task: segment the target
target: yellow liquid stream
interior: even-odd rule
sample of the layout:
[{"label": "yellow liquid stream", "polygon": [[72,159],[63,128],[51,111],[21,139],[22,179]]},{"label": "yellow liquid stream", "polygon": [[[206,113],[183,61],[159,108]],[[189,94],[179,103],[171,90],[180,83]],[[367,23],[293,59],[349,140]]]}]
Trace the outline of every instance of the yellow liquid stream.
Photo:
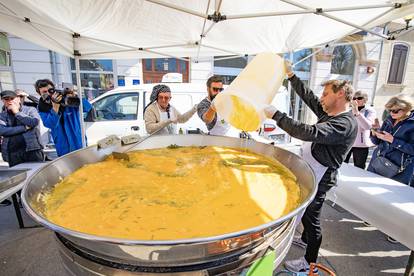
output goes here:
[{"label": "yellow liquid stream", "polygon": [[254,107],[245,103],[236,96],[231,95],[232,106],[233,105],[232,113],[230,116],[230,124],[239,129],[245,131],[254,131],[258,129],[260,125],[260,120],[259,116]]},{"label": "yellow liquid stream", "polygon": [[45,196],[45,215],[52,222],[72,230],[100,236],[140,240],[167,240],[193,238],[220,235],[253,227],[272,221],[288,213],[297,207],[300,202],[300,189],[292,172],[275,160],[247,151],[224,147],[178,147],[137,151],[128,153],[130,161],[116,159],[111,156],[102,162],[85,165],[58,183],[50,193]]}]

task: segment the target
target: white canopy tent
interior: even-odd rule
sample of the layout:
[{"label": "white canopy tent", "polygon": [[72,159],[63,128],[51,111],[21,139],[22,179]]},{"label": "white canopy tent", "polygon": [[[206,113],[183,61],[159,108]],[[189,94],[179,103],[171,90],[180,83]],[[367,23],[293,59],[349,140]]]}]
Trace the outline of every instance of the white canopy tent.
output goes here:
[{"label": "white canopy tent", "polygon": [[229,55],[250,55],[266,51],[283,53],[327,43],[352,33],[364,30],[380,37],[388,38],[384,35],[373,32],[369,28],[414,13],[414,5],[411,1],[359,0],[338,1],[328,0],[263,0],[257,1],[237,0],[174,0],[10,0],[0,0],[0,25],[3,30],[52,50],[72,57],[79,53],[81,58],[147,58],[163,56],[184,57],[205,57]]},{"label": "white canopy tent", "polygon": [[362,30],[371,33],[381,39],[388,39],[386,35],[370,31],[373,27],[414,13],[414,1],[358,0],[258,0],[254,1],[242,0],[70,0],[0,0],[0,29],[52,50],[76,58],[77,81],[80,85],[79,59],[120,58],[143,58],[170,57],[185,59],[201,60],[205,57],[230,55],[235,56],[245,56],[267,51],[282,53],[334,42],[345,36]]}]

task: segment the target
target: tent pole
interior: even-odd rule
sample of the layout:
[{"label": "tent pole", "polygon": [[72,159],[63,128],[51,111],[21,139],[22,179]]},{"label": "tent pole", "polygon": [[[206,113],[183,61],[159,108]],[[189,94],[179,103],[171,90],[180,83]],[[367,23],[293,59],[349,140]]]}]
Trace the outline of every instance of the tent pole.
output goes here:
[{"label": "tent pole", "polygon": [[224,52],[225,53],[227,53],[232,55],[245,56],[242,54],[234,52],[219,48],[212,46],[208,46],[210,45],[202,44],[204,45],[200,45],[203,47],[212,49]]},{"label": "tent pole", "polygon": [[234,55],[225,57],[218,58],[214,58],[214,61],[218,61],[232,59],[244,57],[246,57],[249,55]]},{"label": "tent pole", "polygon": [[[206,26],[207,20],[207,18],[205,18],[203,22],[203,25],[201,33],[199,42],[198,43],[197,56],[195,61],[198,62],[201,48],[201,46],[203,39],[205,36],[204,31]],[[205,13],[206,17],[208,17],[208,13],[211,1],[212,0],[209,0],[206,8],[206,12]],[[211,27],[214,23],[210,26]]]},{"label": "tent pole", "polygon": [[[293,112],[293,119],[295,120],[299,120],[299,107],[300,99],[299,97],[295,92],[294,96],[295,106]],[[290,52],[289,57],[290,62],[293,64],[294,59],[293,52]],[[291,90],[291,85],[289,86],[290,90],[289,93],[290,95],[292,88]],[[292,64],[292,69],[294,68]]]},{"label": "tent pole", "polygon": [[412,28],[404,31],[398,34],[397,36],[393,37],[391,38],[395,40],[396,40],[410,32],[414,31],[414,30],[413,26]]},{"label": "tent pole", "polygon": [[328,44],[326,44],[325,47],[323,47],[317,50],[312,52],[312,53],[305,57],[293,64],[292,65],[293,67],[298,64],[315,55],[322,51],[326,48],[328,48],[332,46]]},{"label": "tent pole", "polygon": [[188,58],[184,58],[168,54],[155,51],[145,49],[141,49],[141,51],[142,51],[155,54],[165,57],[168,57],[178,59],[184,61],[190,61],[190,59]]},{"label": "tent pole", "polygon": [[[297,10],[278,12],[255,13],[253,14],[230,15],[226,15],[226,20],[234,19],[238,19],[255,18],[259,17],[280,16],[289,15],[308,14],[315,13],[313,14],[318,14],[319,10],[318,8],[309,8],[301,10]],[[331,8],[325,8],[327,9],[322,8],[320,9],[324,12],[331,12],[344,11],[355,10],[372,9],[379,8],[394,7],[394,4],[384,4],[382,5],[378,5],[356,6],[347,7]]]},{"label": "tent pole", "polygon": [[329,44],[329,47],[343,46],[350,45],[354,45],[358,44],[367,43],[380,42],[384,40],[385,39],[373,39],[369,40],[364,40],[348,42],[337,43]]},{"label": "tent pole", "polygon": [[[118,50],[111,51],[93,52],[86,53],[82,53],[82,56],[85,57],[97,55],[102,55],[116,53],[120,53],[134,51],[139,51],[142,49],[138,48],[132,48],[128,49]],[[148,50],[165,48],[178,47],[184,47],[188,45],[189,44],[178,44],[174,45],[156,46],[152,47],[143,49],[141,50]]]},{"label": "tent pole", "polygon": [[[373,93],[371,97],[371,106],[374,106],[377,89],[377,87],[379,76],[382,57],[384,44],[384,40],[382,40],[380,48],[378,66],[377,64],[376,70],[376,74],[374,84]],[[388,24],[390,23],[387,23],[384,27],[383,32],[384,34],[388,32]]]},{"label": "tent pole", "polygon": [[81,84],[80,71],[80,63],[79,58],[80,60],[80,54],[78,50],[77,49],[77,41],[80,37],[79,34],[73,34],[74,53],[75,63],[75,67],[76,73],[75,71],[76,78],[76,82],[78,91],[78,95],[80,99],[79,113],[80,119],[81,128],[82,148],[86,147],[85,130],[83,112],[83,103],[82,99],[83,97],[83,93]]},{"label": "tent pole", "polygon": [[372,39],[374,40],[370,40],[362,41],[364,40],[358,41],[347,42],[341,43],[327,43],[326,45],[318,47],[319,49],[313,52],[309,55],[305,57],[293,64],[294,67],[296,65],[315,55],[320,52],[326,48],[333,48],[339,46],[352,45],[366,43],[378,42],[382,42],[385,40],[383,39]]},{"label": "tent pole", "polygon": [[[373,35],[381,37],[385,39],[389,38],[385,35],[377,33],[361,26],[352,23],[341,19],[337,17],[330,15],[326,13],[322,10],[315,14],[317,14],[339,22],[350,26],[355,28],[372,34]],[[292,0],[281,0],[281,1],[292,5],[303,9],[309,9],[309,7],[296,2]],[[394,5],[394,8],[392,8],[381,14],[381,16],[398,7]],[[378,18],[378,16],[371,20],[369,21],[371,22]],[[367,23],[363,25],[366,25],[370,23]]]},{"label": "tent pole", "polygon": [[326,17],[344,24],[366,32],[379,37],[386,39],[389,37],[387,36],[382,34],[376,33],[376,32],[353,23],[337,18],[337,17],[326,14],[321,14]]}]

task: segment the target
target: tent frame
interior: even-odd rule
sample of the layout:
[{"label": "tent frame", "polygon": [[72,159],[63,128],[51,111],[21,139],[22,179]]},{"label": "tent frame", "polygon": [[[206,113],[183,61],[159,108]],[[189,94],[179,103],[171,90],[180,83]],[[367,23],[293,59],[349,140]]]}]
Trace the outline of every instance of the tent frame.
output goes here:
[{"label": "tent frame", "polygon": [[[136,51],[142,51],[164,57],[176,58],[180,60],[189,61],[188,58],[179,57],[165,53],[158,50],[173,47],[198,47],[195,62],[199,60],[200,50],[202,47],[223,52],[223,55],[231,55],[228,57],[218,58],[217,60],[229,59],[237,57],[247,57],[248,55],[241,53],[237,53],[211,45],[204,44],[203,40],[216,24],[225,20],[235,20],[253,18],[257,18],[281,16],[301,14],[314,14],[323,16],[354,28],[348,35],[357,31],[361,30],[384,39],[395,39],[395,36],[391,37],[384,34],[378,33],[367,28],[365,26],[373,22],[377,19],[394,10],[403,7],[406,3],[393,3],[378,5],[368,5],[328,8],[314,8],[298,3],[293,0],[279,0],[299,9],[289,11],[279,12],[256,13],[233,15],[227,15],[221,14],[220,9],[222,4],[222,0],[214,0],[214,13],[208,14],[211,4],[211,0],[208,1],[205,14],[184,7],[168,3],[161,0],[144,0],[150,3],[199,17],[204,19],[203,27],[200,33],[200,40],[193,42],[188,42],[183,44],[163,45],[158,45],[151,47],[137,47],[91,37],[83,36],[77,33],[67,31],[55,26],[51,26],[36,22],[26,17],[22,18],[14,11],[1,2],[0,5],[11,13],[0,12],[3,15],[13,17],[30,25],[34,30],[66,51],[66,53],[75,59],[76,81],[80,97],[82,100],[82,92],[80,73],[80,59],[86,59],[95,55]],[[366,9],[386,8],[390,8],[361,26],[341,19],[335,16],[330,15],[329,12],[361,10]],[[77,47],[80,39],[86,39],[123,48],[118,50],[98,52],[81,53]],[[72,35],[74,48],[73,53],[63,45],[39,28],[38,26],[49,28]],[[337,39],[325,45],[320,49],[294,64],[297,64],[314,55],[326,48],[344,44],[335,44],[341,39]],[[81,103],[80,108],[80,114],[82,133],[82,145],[86,146],[83,113],[83,108]],[[398,37],[405,34],[407,32],[402,32]],[[212,22],[207,28],[208,21]]]}]

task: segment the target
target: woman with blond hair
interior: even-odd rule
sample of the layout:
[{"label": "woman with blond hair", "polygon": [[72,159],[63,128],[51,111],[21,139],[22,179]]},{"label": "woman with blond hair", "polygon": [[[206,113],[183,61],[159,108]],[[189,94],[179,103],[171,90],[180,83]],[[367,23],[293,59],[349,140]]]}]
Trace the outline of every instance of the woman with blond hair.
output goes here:
[{"label": "woman with blond hair", "polygon": [[368,168],[369,171],[388,177],[399,182],[413,185],[414,155],[414,123],[413,102],[413,98],[403,95],[393,96],[386,104],[385,107],[389,114],[380,127],[374,124],[371,133],[371,141],[378,146],[373,153],[371,161]]}]

